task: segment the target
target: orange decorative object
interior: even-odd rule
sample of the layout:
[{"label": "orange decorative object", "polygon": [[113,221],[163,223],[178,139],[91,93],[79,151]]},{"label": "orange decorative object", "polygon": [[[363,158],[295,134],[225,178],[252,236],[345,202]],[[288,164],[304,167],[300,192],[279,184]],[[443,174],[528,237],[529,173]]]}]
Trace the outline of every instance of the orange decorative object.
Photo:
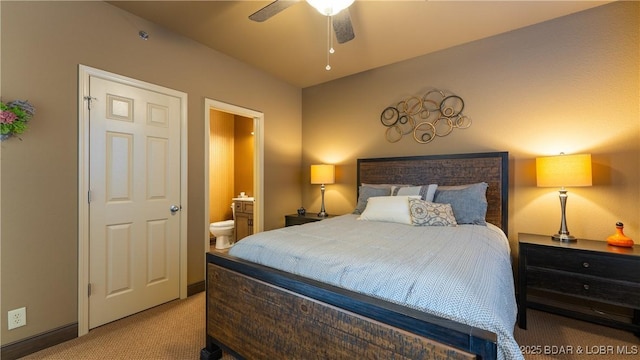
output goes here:
[{"label": "orange decorative object", "polygon": [[623,247],[633,247],[634,243],[632,239],[628,237],[623,233],[623,229],[624,225],[620,222],[616,222],[616,234],[612,235],[607,238],[607,242],[609,245]]}]

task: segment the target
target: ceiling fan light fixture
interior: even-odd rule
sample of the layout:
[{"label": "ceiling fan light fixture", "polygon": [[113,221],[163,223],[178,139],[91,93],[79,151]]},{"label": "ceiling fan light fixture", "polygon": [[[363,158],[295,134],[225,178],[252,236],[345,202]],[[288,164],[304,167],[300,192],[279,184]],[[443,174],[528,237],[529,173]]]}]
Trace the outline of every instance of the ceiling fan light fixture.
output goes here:
[{"label": "ceiling fan light fixture", "polygon": [[328,16],[333,16],[352,5],[355,0],[306,0],[307,2],[323,15]]}]

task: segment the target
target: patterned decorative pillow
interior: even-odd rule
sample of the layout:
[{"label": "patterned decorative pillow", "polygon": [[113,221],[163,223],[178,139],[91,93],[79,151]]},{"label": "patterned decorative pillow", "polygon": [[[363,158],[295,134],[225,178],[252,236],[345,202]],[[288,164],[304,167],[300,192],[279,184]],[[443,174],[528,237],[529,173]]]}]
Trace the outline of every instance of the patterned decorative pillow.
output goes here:
[{"label": "patterned decorative pillow", "polygon": [[419,199],[413,199],[409,198],[409,209],[412,225],[421,226],[458,226],[450,204],[442,204],[430,202]]},{"label": "patterned decorative pillow", "polygon": [[393,186],[391,189],[391,195],[395,196],[400,195],[421,195],[422,199],[431,202],[433,201],[436,190],[438,186],[437,184],[431,184],[427,185],[423,185],[415,186],[411,185]]}]

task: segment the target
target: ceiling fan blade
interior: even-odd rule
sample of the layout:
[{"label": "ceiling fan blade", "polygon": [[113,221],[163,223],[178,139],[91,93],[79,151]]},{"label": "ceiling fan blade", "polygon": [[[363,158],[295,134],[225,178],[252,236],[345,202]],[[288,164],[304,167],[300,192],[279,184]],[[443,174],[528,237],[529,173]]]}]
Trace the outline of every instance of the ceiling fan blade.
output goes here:
[{"label": "ceiling fan blade", "polygon": [[341,44],[345,43],[355,38],[355,34],[354,33],[348,8],[338,13],[339,14],[334,15],[332,20],[333,24],[334,31],[336,35],[337,42]]},{"label": "ceiling fan blade", "polygon": [[259,10],[249,16],[249,20],[250,19],[257,22],[262,22],[268,19],[300,1],[301,0],[276,0]]}]

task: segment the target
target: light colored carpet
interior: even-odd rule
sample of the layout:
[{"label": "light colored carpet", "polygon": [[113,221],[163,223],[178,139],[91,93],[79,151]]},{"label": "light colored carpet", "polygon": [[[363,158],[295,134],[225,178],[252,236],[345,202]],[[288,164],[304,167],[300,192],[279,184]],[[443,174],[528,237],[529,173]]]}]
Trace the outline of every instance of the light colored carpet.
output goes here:
[{"label": "light colored carpet", "polygon": [[81,359],[85,360],[98,359],[199,359],[199,350],[205,346],[205,293],[203,292],[182,300],[177,300],[102,326],[92,330],[86,335],[43,350],[25,357],[25,359],[53,359],[58,360]]},{"label": "light colored carpet", "polygon": [[[88,360],[97,359],[199,359],[199,352],[205,344],[205,293],[200,293],[186,299],[174,301],[92,330],[86,335],[30,355],[24,359],[49,359],[53,360],[84,359]],[[586,359],[609,359],[634,360],[640,358],[640,340],[631,333],[533,310],[528,310],[528,330],[515,329],[514,336],[524,351],[526,360],[537,360],[558,359],[563,360]],[[558,354],[562,350],[567,351],[571,347],[570,354]],[[626,348],[627,354],[619,353]],[[234,359],[228,355],[224,359]],[[578,355],[578,346],[582,351]]]},{"label": "light colored carpet", "polygon": [[613,360],[630,360],[640,359],[640,339],[630,332],[615,329],[540,311],[532,310],[527,310],[527,330],[523,330],[516,326],[514,335],[527,360],[546,360],[555,359],[562,360],[587,359],[598,360],[602,359]]}]

